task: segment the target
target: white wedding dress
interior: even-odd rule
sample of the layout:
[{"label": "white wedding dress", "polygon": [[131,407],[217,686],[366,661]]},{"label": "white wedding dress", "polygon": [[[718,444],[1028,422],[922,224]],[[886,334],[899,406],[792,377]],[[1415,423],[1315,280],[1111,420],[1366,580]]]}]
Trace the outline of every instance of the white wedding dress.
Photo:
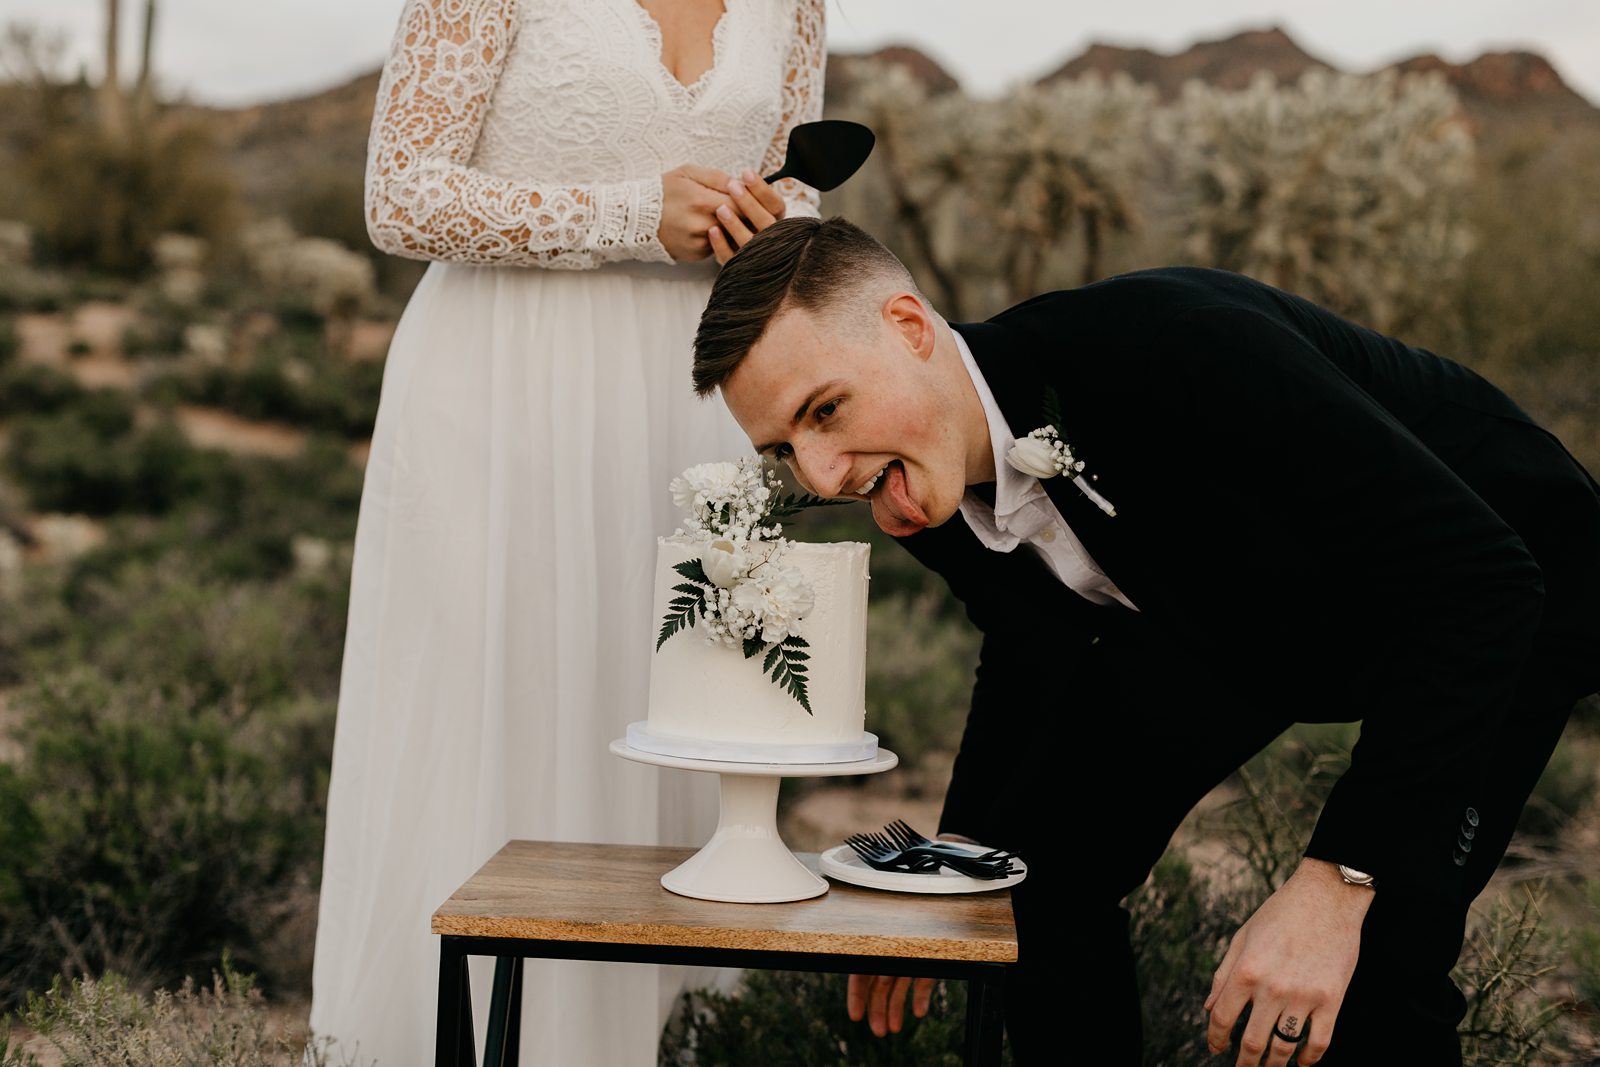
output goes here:
[{"label": "white wedding dress", "polygon": [[[430,913],[509,838],[698,845],[714,828],[717,803],[713,776],[654,770],[610,755],[606,745],[644,714],[655,621],[650,616],[655,539],[678,525],[666,486],[685,466],[749,451],[721,403],[696,399],[690,386],[691,340],[717,269],[714,260],[675,265],[657,239],[662,173],[685,163],[769,173],[780,165],[791,126],[820,117],[824,50],[822,0],[729,0],[714,35],[714,66],[687,88],[662,65],[660,27],[635,0],[408,0],[381,81],[368,155],[367,222],[379,248],[433,261],[407,306],[390,349],[359,515],[329,798],[310,1025],[363,1062],[398,1067],[432,1062],[438,958]],[[639,1067],[654,1063],[661,1023],[685,979],[681,968],[530,960],[524,973],[523,1067]],[[472,964],[476,1036],[482,1041],[492,960]],[[815,191],[783,182],[788,214],[817,214]]]}]

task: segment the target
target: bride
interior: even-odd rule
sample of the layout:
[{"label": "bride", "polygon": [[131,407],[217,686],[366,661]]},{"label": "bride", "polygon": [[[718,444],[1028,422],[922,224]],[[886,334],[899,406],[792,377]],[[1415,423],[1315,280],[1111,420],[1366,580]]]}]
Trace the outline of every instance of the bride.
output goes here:
[{"label": "bride", "polygon": [[[745,439],[725,413],[698,403],[689,385],[692,336],[717,268],[746,238],[785,214],[817,214],[816,193],[789,181],[770,188],[754,177],[780,166],[791,127],[821,116],[823,0],[407,0],[379,88],[367,160],[367,228],[382,250],[432,261],[402,316],[389,353],[356,536],[328,810],[310,1025],[364,1063],[422,1063],[433,1040],[438,951],[430,913],[509,838],[698,845],[715,825],[716,796],[710,775],[666,774],[610,756],[606,747],[645,707],[651,639],[653,541],[677,522],[664,486],[687,465],[745,452]],[[522,1064],[653,1065],[660,1026],[685,977],[679,969],[530,959],[524,972]],[[473,961],[477,1035],[483,1035],[491,960]]]}]

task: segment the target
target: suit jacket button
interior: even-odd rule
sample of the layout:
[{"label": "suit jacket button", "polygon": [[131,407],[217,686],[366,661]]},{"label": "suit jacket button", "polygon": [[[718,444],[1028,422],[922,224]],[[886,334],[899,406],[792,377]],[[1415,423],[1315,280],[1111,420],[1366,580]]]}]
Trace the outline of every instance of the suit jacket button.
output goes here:
[{"label": "suit jacket button", "polygon": [[1469,806],[1465,811],[1465,818],[1467,823],[1474,827],[1478,826],[1480,821],[1479,815],[1474,808]]},{"label": "suit jacket button", "polygon": [[1470,852],[1473,846],[1473,842],[1468,836],[1462,836],[1458,841],[1457,850],[1464,853]]},{"label": "suit jacket button", "polygon": [[1464,823],[1459,830],[1462,837],[1470,841],[1475,837],[1476,828],[1469,824]]},{"label": "suit jacket button", "polygon": [[1465,865],[1467,861],[1467,855],[1459,849],[1453,851],[1452,858],[1455,865],[1459,867]]}]

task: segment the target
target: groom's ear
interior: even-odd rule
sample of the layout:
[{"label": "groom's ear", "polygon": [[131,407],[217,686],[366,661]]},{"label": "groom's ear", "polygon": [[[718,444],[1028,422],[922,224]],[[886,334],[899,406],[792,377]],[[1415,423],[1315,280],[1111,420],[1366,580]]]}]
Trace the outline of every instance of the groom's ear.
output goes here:
[{"label": "groom's ear", "polygon": [[882,311],[887,324],[909,353],[921,361],[926,361],[933,355],[935,344],[935,334],[933,318],[928,308],[914,293],[901,292],[893,295],[885,301]]}]

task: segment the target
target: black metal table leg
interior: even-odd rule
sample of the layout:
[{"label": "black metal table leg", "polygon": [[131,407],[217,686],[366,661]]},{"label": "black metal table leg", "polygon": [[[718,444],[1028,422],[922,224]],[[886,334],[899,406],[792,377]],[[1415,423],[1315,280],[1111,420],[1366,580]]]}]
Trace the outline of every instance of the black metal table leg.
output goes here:
[{"label": "black metal table leg", "polygon": [[449,937],[441,937],[435,1062],[437,1067],[476,1067],[470,987],[465,947]]},{"label": "black metal table leg", "polygon": [[484,1067],[518,1067],[519,1053],[522,973],[523,959],[516,956],[499,956],[497,960],[486,1035]]},{"label": "black metal table leg", "polygon": [[1003,1039],[1003,970],[998,966],[968,980],[968,997],[966,1011],[966,1039],[965,1062],[970,1067],[1000,1067]]}]

